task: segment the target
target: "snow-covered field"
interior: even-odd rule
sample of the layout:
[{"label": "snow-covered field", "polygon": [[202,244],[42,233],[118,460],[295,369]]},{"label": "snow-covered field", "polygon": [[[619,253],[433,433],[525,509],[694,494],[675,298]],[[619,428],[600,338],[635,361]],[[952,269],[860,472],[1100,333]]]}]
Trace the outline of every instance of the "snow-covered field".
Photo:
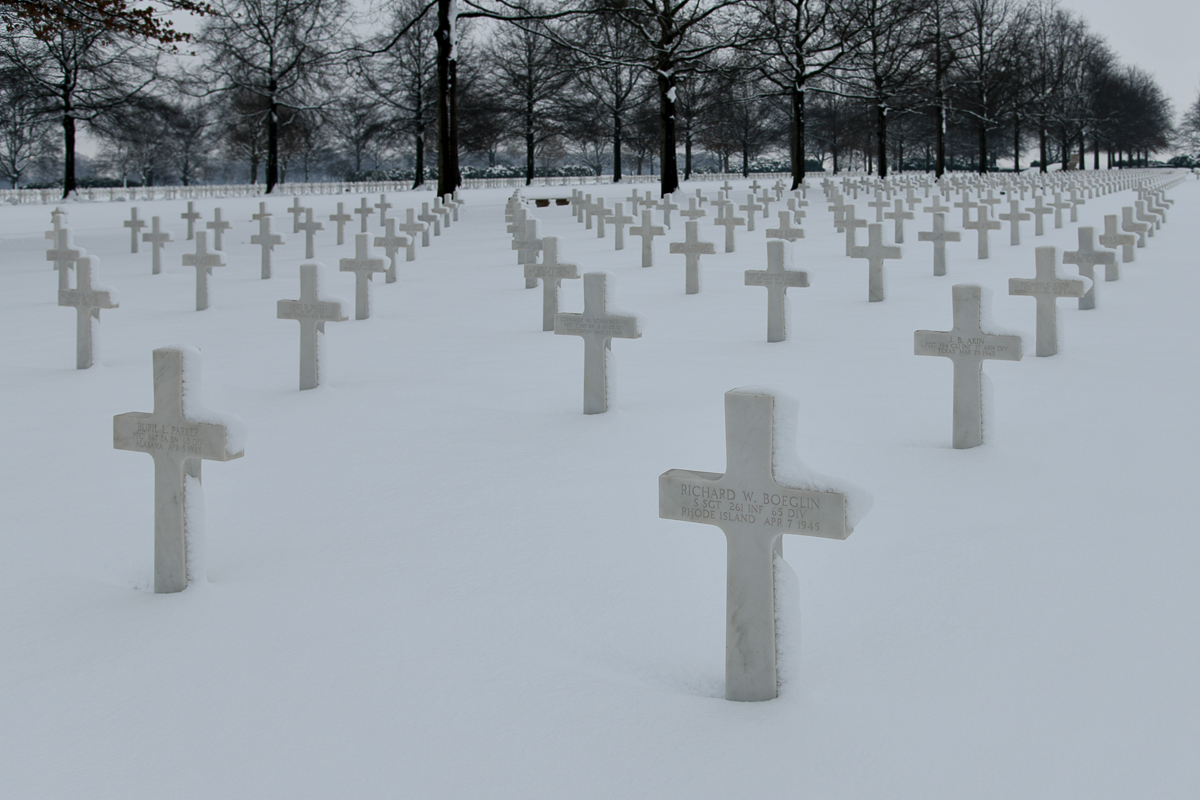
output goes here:
[{"label": "snow-covered field", "polygon": [[[742,270],[766,268],[764,221],[727,256],[710,215],[700,227],[719,255],[702,257],[702,293],[685,296],[683,257],[666,254],[684,224],[657,242],[656,267],[642,270],[636,237],[619,253],[559,207],[536,210],[543,234],[560,236],[560,259],[615,274],[614,305],[645,316],[642,339],[613,341],[615,405],[607,415],[582,415],[582,342],[540,331],[542,291],[525,289],[502,217],[506,190],[467,191],[461,218],[388,285],[375,277],[371,320],[328,324],[322,388],[297,391],[299,326],[274,318],[277,299],[298,297],[303,235],[276,249],[274,279],[260,280],[255,198],[196,202],[207,220],[216,204],[236,226],[225,235],[229,266],[213,270],[210,310],[194,312],[194,269],[181,267],[184,202],[138,203],[141,217],[161,216],[176,238],[153,277],[148,244],[129,254],[128,202],[67,206],[76,244],[101,257],[98,280],[120,291],[120,309],[102,312],[96,367],[75,371],[75,311],[56,306],[56,276],[44,258],[50,206],[1,207],[0,500],[0,798],[605,798],[1193,799],[1200,780],[1200,539],[1197,535],[1200,181],[1176,186],[1168,221],[1116,283],[1101,283],[1094,312],[1060,300],[1060,355],[1033,358],[1034,300],[1006,294],[1009,277],[1034,275],[1034,245],[1076,249],[1075,224],[1009,247],[1006,227],[992,236],[992,259],[976,261],[974,232],[949,247],[949,275],[932,277],[928,214],[909,224],[903,261],[887,263],[888,300],[867,304],[866,261],[849,259],[817,189],[795,255],[812,288],[790,290],[789,341],[766,343],[766,291],[744,286]],[[848,541],[788,536],[781,697],[748,705],[724,701],[725,543],[719,528],[658,519],[657,476],[668,469],[724,470],[723,392],[746,384],[774,386],[799,400],[799,456],[808,466],[866,487],[875,505]],[[205,404],[244,419],[250,432],[244,459],[204,465],[208,580],[174,596],[152,594],[152,459],[112,448],[112,415],[151,409],[151,349],[181,342],[202,348]],[[1025,360],[985,364],[995,390],[988,444],[970,451],[951,450],[951,362],[913,356],[914,329],[950,329],[952,283],[990,286],[996,325],[1025,333]],[[353,253],[354,220],[340,249],[328,229],[318,239],[326,292],[353,301],[353,276],[336,270]],[[1078,223],[1096,226],[1135,198],[1128,191],[1087,202]],[[278,230],[291,231],[290,196],[267,201]],[[562,310],[582,308],[582,281],[564,281]],[[429,194],[391,194],[400,213]],[[324,221],[339,198],[312,197]]]}]

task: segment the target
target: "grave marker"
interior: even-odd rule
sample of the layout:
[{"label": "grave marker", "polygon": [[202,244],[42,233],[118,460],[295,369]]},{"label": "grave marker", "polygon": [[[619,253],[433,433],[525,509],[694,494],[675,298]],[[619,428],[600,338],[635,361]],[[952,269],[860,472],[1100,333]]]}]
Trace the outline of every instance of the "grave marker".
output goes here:
[{"label": "grave marker", "polygon": [[946,273],[946,265],[945,242],[961,242],[961,234],[957,231],[946,231],[945,226],[945,214],[940,212],[933,215],[933,232],[918,231],[918,240],[934,242],[934,268],[933,275],[943,277]]},{"label": "grave marker", "polygon": [[406,261],[414,261],[416,249],[416,234],[421,233],[426,239],[427,246],[428,226],[416,220],[414,208],[406,208],[406,222],[396,224],[396,230],[406,235],[408,240],[406,247]]},{"label": "grave marker", "polygon": [[804,288],[809,286],[807,272],[788,269],[793,260],[792,245],[781,241],[769,241],[767,245],[768,251],[768,268],[764,270],[745,270],[744,285],[765,287],[768,293],[767,342],[786,341],[786,292],[789,287]]},{"label": "grave marker", "polygon": [[794,461],[795,444],[784,431],[792,430],[794,404],[763,389],[735,389],[724,394],[727,468],[724,474],[673,469],[659,477],[659,518],[713,525],[722,529],[727,541],[726,699],[736,701],[762,701],[778,697],[774,568],[776,555],[782,556],[781,535],[787,533],[845,540],[852,532],[857,521],[848,493],[827,488],[830,479],[811,473]]},{"label": "grave marker", "polygon": [[697,294],[699,290],[699,275],[698,271],[700,256],[704,254],[715,254],[715,248],[712,242],[701,242],[698,237],[698,222],[689,219],[685,224],[685,242],[670,242],[669,250],[671,254],[684,254],[686,259],[685,276],[685,294]]},{"label": "grave marker", "polygon": [[1094,228],[1086,226],[1082,226],[1077,229],[1079,250],[1075,251],[1063,251],[1062,263],[1076,264],[1080,275],[1090,281],[1090,287],[1079,300],[1079,310],[1090,310],[1095,308],[1095,291],[1097,282],[1094,273],[1094,267],[1103,264],[1106,268],[1106,281],[1118,280],[1119,276],[1115,253],[1104,251],[1096,251],[1093,246]]},{"label": "grave marker", "polygon": [[293,200],[293,204],[286,210],[293,215],[293,234],[300,233],[300,221],[306,209],[302,206],[297,195]]},{"label": "grave marker", "polygon": [[1043,195],[1036,195],[1034,198],[1034,206],[1025,209],[1034,216],[1035,222],[1035,236],[1040,236],[1044,235],[1044,216],[1048,214],[1054,213],[1054,209],[1043,205]]},{"label": "grave marker", "polygon": [[869,237],[869,242],[867,246],[854,246],[850,255],[854,258],[863,258],[868,260],[869,270],[869,302],[878,302],[883,301],[885,296],[883,268],[885,259],[900,259],[902,252],[899,246],[884,246],[882,236],[882,225],[878,223],[868,225]]},{"label": "grave marker", "polygon": [[194,210],[194,203],[190,200],[187,205],[187,212],[180,215],[187,223],[187,235],[186,239],[190,241],[194,239],[195,231],[195,222],[201,218],[200,214]]},{"label": "grave marker", "polygon": [[386,224],[387,216],[386,212],[394,206],[386,201],[386,195],[381,193],[379,203],[375,204],[374,208],[379,210],[379,224],[381,227]]},{"label": "grave marker", "polygon": [[1118,229],[1117,215],[1105,215],[1105,231],[1097,238],[1101,245],[1113,249],[1121,248],[1123,264],[1134,261],[1134,247],[1138,238],[1131,234],[1121,234]]},{"label": "grave marker", "polygon": [[903,222],[907,219],[915,219],[915,215],[911,212],[904,209],[904,201],[898,198],[894,202],[894,211],[883,214],[886,219],[890,219],[894,220],[894,244],[900,244],[904,243],[904,233]]},{"label": "grave marker", "polygon": [[982,260],[989,258],[989,231],[993,229],[999,230],[1001,226],[1000,220],[992,220],[989,216],[990,206],[982,204],[975,206],[978,210],[978,218],[973,221],[967,221],[963,227],[977,232],[977,257]]},{"label": "grave marker", "polygon": [[368,232],[368,227],[369,219],[373,212],[368,200],[365,196],[361,198],[360,206],[351,212],[360,216],[361,228],[360,233],[365,234]]},{"label": "grave marker", "polygon": [[611,289],[607,281],[611,276],[604,272],[592,272],[584,274],[584,310],[581,314],[559,312],[554,318],[554,334],[559,335],[571,335],[583,337],[585,349],[584,414],[606,413],[608,406],[607,353],[611,348],[611,338],[637,339],[641,337],[641,325],[639,317],[610,312],[607,307]]},{"label": "grave marker", "polygon": [[543,288],[543,331],[555,331],[555,316],[558,312],[559,292],[562,279],[579,279],[577,265],[558,262],[557,246],[558,237],[543,237],[543,259],[541,264],[533,263],[524,265],[524,274],[527,280],[541,280]]},{"label": "grave marker", "polygon": [[329,221],[336,223],[337,227],[337,236],[336,242],[338,246],[344,245],[344,229],[345,225],[353,220],[352,215],[344,213],[343,202],[337,202],[337,212],[329,217]]},{"label": "grave marker", "polygon": [[[1022,355],[1021,336],[992,334],[982,330],[985,290],[978,286],[956,285],[952,288],[954,324],[948,332],[919,330],[914,335],[915,355],[950,357],[954,367],[953,424],[953,447],[960,450],[975,447],[983,444],[983,361],[987,359],[1019,361]],[[990,307],[990,292],[986,292],[986,299]]]},{"label": "grave marker", "polygon": [[390,264],[385,272],[385,283],[394,283],[397,279],[397,265],[396,254],[400,248],[406,248],[411,244],[410,240],[403,236],[398,236],[395,229],[396,225],[396,220],[392,218],[384,218],[385,235],[374,237],[374,247],[383,247]]},{"label": "grave marker", "polygon": [[612,219],[615,233],[614,238],[614,250],[624,250],[624,231],[626,225],[631,225],[636,218],[623,214],[623,203],[615,203]]},{"label": "grave marker", "polygon": [[70,288],[68,271],[75,268],[76,261],[81,258],[86,256],[86,251],[82,248],[74,248],[70,229],[64,226],[50,231],[45,232],[45,237],[54,241],[54,246],[46,252],[46,260],[53,263],[53,267],[58,273],[58,288],[60,292]]},{"label": "grave marker", "polygon": [[1036,301],[1036,357],[1054,356],[1057,352],[1057,297],[1083,297],[1086,291],[1085,281],[1078,279],[1070,279],[1059,275],[1057,269],[1057,252],[1055,247],[1037,247],[1036,252],[1036,276],[1032,279],[1010,278],[1009,283],[1009,294],[1016,296],[1033,296]]},{"label": "grave marker", "polygon": [[77,369],[89,369],[93,363],[93,344],[94,326],[99,324],[100,310],[117,308],[119,304],[117,295],[115,291],[101,285],[92,285],[92,272],[99,264],[99,257],[83,255],[75,261],[76,275],[76,289],[59,289],[58,306],[75,307],[77,314]]},{"label": "grave marker", "polygon": [[152,274],[160,274],[162,265],[162,250],[163,244],[173,241],[170,232],[161,230],[159,216],[152,217],[151,232],[142,234],[142,240],[152,245]]},{"label": "grave marker", "polygon": [[155,527],[154,592],[159,593],[179,592],[186,588],[190,578],[201,578],[190,574],[189,559],[200,560],[201,518],[193,518],[187,511],[195,511],[195,501],[189,502],[188,493],[201,490],[201,460],[229,461],[243,456],[243,424],[234,416],[214,413],[202,407],[200,399],[200,352],[193,347],[173,347],[153,350],[154,408],[152,413],[132,412],[113,417],[113,448],[151,454],[155,467]]},{"label": "grave marker", "polygon": [[261,279],[270,279],[272,270],[272,251],[274,246],[284,243],[283,235],[271,233],[271,222],[272,218],[270,214],[264,214],[259,217],[259,233],[251,236],[251,244],[260,245],[261,249]]},{"label": "grave marker", "polygon": [[651,210],[642,210],[642,222],[640,226],[629,228],[629,234],[642,237],[642,268],[653,267],[653,250],[652,243],[655,236],[665,235],[664,227],[651,225]]},{"label": "grave marker", "polygon": [[196,250],[194,254],[182,254],[182,265],[194,267],[196,271],[196,311],[208,309],[208,277],[211,273],[213,267],[226,265],[226,256],[222,251],[207,251],[207,231],[195,231],[194,236],[196,244]]},{"label": "grave marker", "polygon": [[135,254],[139,252],[138,246],[140,229],[146,226],[146,222],[138,218],[138,208],[135,206],[131,208],[131,219],[122,222],[124,227],[130,228],[131,242],[131,253]]},{"label": "grave marker", "polygon": [[793,242],[805,236],[804,231],[800,228],[796,227],[792,227],[793,211],[778,211],[779,227],[765,230],[767,239],[779,239]]},{"label": "grave marker", "polygon": [[1000,214],[998,218],[1003,221],[1009,222],[1010,226],[1010,245],[1015,246],[1020,245],[1020,222],[1029,220],[1032,218],[1030,214],[1021,212],[1019,208],[1019,201],[1015,198],[1009,200],[1009,212]]},{"label": "grave marker", "polygon": [[299,386],[301,391],[316,388],[320,383],[321,349],[325,331],[324,323],[344,321],[348,319],[344,311],[344,301],[339,298],[321,297],[320,286],[323,268],[319,263],[305,263],[300,265],[301,292],[299,300],[277,300],[277,318],[283,320],[297,320],[301,327]]},{"label": "grave marker", "polygon": [[728,205],[722,205],[719,209],[714,224],[725,228],[725,252],[730,253],[735,251],[735,226],[747,224],[744,218],[732,216],[732,208]]},{"label": "grave marker", "polygon": [[223,232],[231,228],[231,224],[221,218],[221,209],[217,206],[214,210],[214,219],[204,224],[206,228],[213,231],[213,238],[214,250],[223,251]]},{"label": "grave marker", "polygon": [[371,258],[368,251],[368,234],[359,232],[356,236],[356,252],[354,258],[342,258],[339,262],[339,270],[343,272],[351,272],[355,274],[356,284],[356,320],[363,320],[369,318],[370,281],[374,272],[384,272],[383,259]]},{"label": "grave marker", "polygon": [[315,233],[324,229],[323,224],[313,219],[313,209],[305,208],[305,222],[296,226],[299,231],[303,231],[305,235],[305,259],[311,259],[315,257]]}]

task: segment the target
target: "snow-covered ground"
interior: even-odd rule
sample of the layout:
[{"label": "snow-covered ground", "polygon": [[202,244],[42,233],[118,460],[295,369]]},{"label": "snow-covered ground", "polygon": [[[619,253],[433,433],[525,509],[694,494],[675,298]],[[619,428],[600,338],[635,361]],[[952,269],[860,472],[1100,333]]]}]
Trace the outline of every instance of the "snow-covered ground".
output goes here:
[{"label": "snow-covered ground", "polygon": [[[932,251],[909,222],[903,262],[887,262],[888,300],[867,304],[866,261],[849,259],[817,190],[795,255],[812,288],[790,290],[789,341],[766,343],[766,291],[744,286],[743,270],[766,268],[764,221],[727,256],[709,214],[700,232],[719,252],[702,258],[702,293],[685,296],[683,257],[666,254],[684,227],[657,241],[656,266],[642,270],[636,237],[619,253],[559,207],[536,210],[543,234],[560,236],[560,259],[616,274],[614,304],[646,318],[641,340],[614,340],[615,405],[607,415],[582,415],[582,342],[540,331],[542,291],[526,289],[502,218],[506,191],[467,191],[461,218],[388,285],[375,277],[371,320],[328,324],[322,388],[297,391],[299,326],[274,318],[277,299],[298,297],[303,235],[276,250],[274,279],[260,280],[255,198],[196,202],[207,220],[218,203],[236,227],[225,235],[229,266],[213,270],[210,310],[194,312],[194,270],[181,266],[184,202],[138,203],[142,218],[159,215],[176,236],[154,277],[147,245],[130,255],[127,202],[68,206],[76,243],[101,258],[98,280],[120,291],[120,309],[102,312],[96,367],[75,371],[75,311],[56,306],[56,276],[45,259],[49,206],[1,207],[0,378],[0,796],[7,798],[805,798],[922,799],[1194,798],[1200,779],[1200,594],[1196,486],[1200,483],[1196,306],[1200,291],[1200,181],[1171,189],[1169,221],[1115,283],[1101,283],[1094,312],[1060,300],[1060,355],[1033,358],[1034,300],[1006,294],[1009,277],[1034,275],[1034,245],[1076,249],[1075,224],[1010,248],[1006,227],[992,236],[992,259],[977,262],[973,231],[949,249],[949,275],[932,277]],[[874,494],[874,508],[847,541],[788,536],[783,683],[778,701],[744,704],[724,701],[725,545],[719,528],[658,519],[657,476],[669,468],[724,470],[723,392],[746,384],[774,386],[799,400],[799,457],[810,467],[855,482]],[[181,342],[202,348],[204,403],[242,418],[250,431],[244,459],[204,465],[208,580],[174,596],[152,594],[152,460],[112,448],[112,415],[151,409],[151,349]],[[914,329],[950,329],[952,283],[990,286],[996,325],[1025,333],[1025,360],[985,364],[995,389],[988,444],[970,451],[951,450],[951,362],[913,356]],[[340,249],[328,229],[318,239],[326,292],[353,301],[353,275],[337,272],[337,259],[352,255],[354,220]],[[1078,223],[1097,227],[1134,197],[1128,191],[1087,202]],[[291,231],[290,196],[267,201],[278,230]],[[562,310],[582,308],[582,281],[564,281]],[[395,216],[429,194],[391,194]],[[321,220],[339,198],[312,197]],[[628,187],[596,190],[617,201]]]}]

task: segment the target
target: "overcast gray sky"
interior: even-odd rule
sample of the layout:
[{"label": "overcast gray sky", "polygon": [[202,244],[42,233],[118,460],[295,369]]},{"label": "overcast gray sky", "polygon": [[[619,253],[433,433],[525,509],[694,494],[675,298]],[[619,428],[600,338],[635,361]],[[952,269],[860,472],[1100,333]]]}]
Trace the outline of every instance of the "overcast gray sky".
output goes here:
[{"label": "overcast gray sky", "polygon": [[1123,63],[1137,65],[1153,74],[1174,105],[1177,117],[1195,101],[1200,90],[1200,2],[1195,0],[1060,0],[1062,6],[1078,13],[1087,20],[1092,30],[1104,37]]}]

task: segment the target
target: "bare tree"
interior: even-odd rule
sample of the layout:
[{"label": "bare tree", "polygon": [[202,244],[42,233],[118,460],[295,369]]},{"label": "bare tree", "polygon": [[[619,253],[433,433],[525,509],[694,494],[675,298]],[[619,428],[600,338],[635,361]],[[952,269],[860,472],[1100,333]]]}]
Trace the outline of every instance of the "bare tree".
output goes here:
[{"label": "bare tree", "polygon": [[9,181],[12,188],[16,188],[23,175],[45,155],[47,150],[46,140],[54,123],[42,99],[38,97],[36,90],[10,72],[0,75],[0,152],[0,178]]}]

